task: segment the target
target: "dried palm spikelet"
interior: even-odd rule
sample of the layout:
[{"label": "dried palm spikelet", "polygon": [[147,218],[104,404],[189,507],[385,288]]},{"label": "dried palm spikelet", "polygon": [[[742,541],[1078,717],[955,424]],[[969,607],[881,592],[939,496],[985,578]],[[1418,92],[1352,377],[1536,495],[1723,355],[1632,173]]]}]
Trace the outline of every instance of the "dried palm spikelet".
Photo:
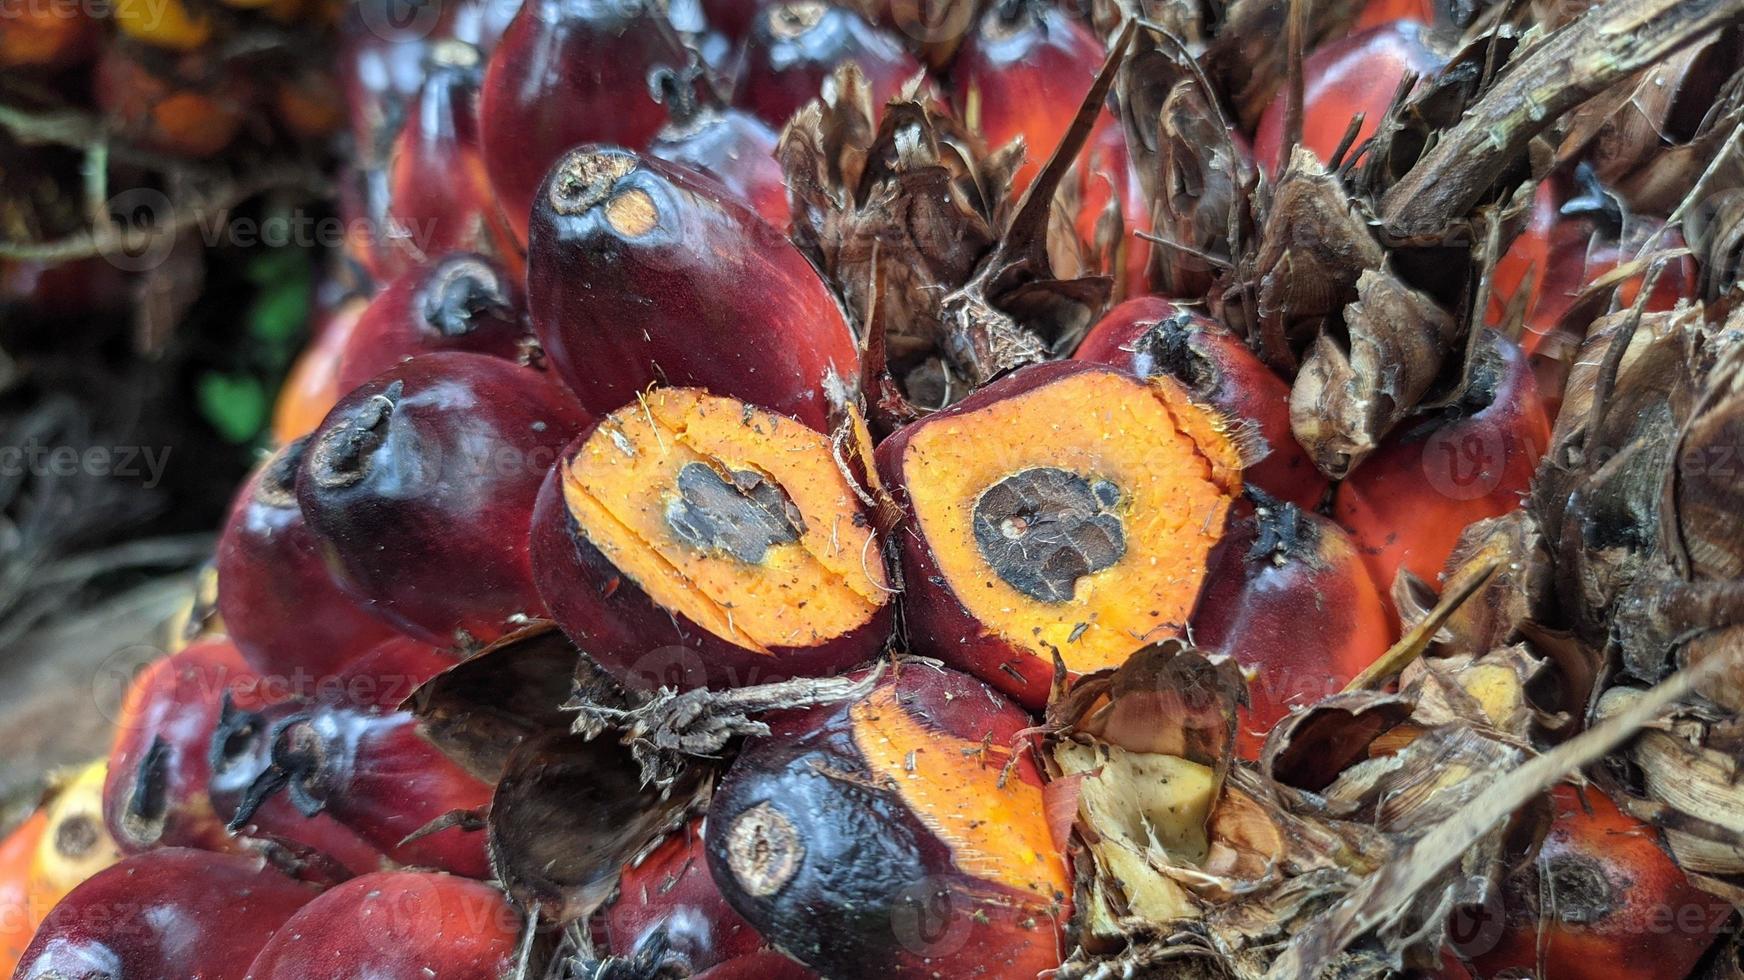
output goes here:
[{"label": "dried palm spikelet", "polygon": [[1117,83],[1116,99],[1131,158],[1146,199],[1152,203],[1151,225],[1160,248],[1153,248],[1148,277],[1154,290],[1168,296],[1193,297],[1209,295],[1221,271],[1229,268],[1243,241],[1252,235],[1252,197],[1259,175],[1236,146],[1216,93],[1177,34],[1148,28],[1140,31]]},{"label": "dried palm spikelet", "polygon": [[[1523,218],[1534,184],[1551,162],[1545,135],[1558,118],[1608,87],[1700,39],[1736,14],[1664,0],[1596,5],[1572,23],[1522,44],[1505,25],[1468,44],[1432,80],[1396,98],[1373,141],[1360,148],[1349,186],[1295,155],[1270,196],[1256,251],[1259,347],[1278,367],[1289,370],[1306,336],[1314,338],[1292,394],[1292,422],[1298,438],[1328,476],[1347,476],[1379,438],[1414,411],[1454,402],[1472,378],[1489,269]],[[1349,193],[1347,212],[1373,228],[1373,246],[1344,218],[1334,252],[1315,233],[1339,212],[1341,190]],[[1369,274],[1396,277],[1396,285],[1373,277],[1364,303],[1352,305],[1359,279]],[[1389,261],[1384,268],[1373,255],[1384,244]],[[1314,209],[1297,201],[1311,187]],[[1619,29],[1645,18],[1642,30]]]},{"label": "dried palm spikelet", "polygon": [[[1654,314],[1620,311],[1597,322],[1576,358],[1565,389],[1563,407],[1536,482],[1532,506],[1557,562],[1556,589],[1569,627],[1586,642],[1602,646],[1607,642],[1613,604],[1649,561],[1658,532],[1662,482],[1668,466],[1679,416],[1695,401],[1693,362],[1709,331],[1696,308]],[[1661,666],[1625,662],[1625,668],[1647,681],[1663,675]]]},{"label": "dried palm spikelet", "polygon": [[1066,136],[1026,192],[1014,197],[1011,182],[1027,151],[1021,142],[991,149],[940,106],[910,90],[878,113],[856,68],[846,64],[785,129],[777,152],[789,182],[794,241],[809,254],[860,323],[869,351],[867,372],[893,374],[910,400],[931,409],[947,405],[999,373],[1067,351],[1108,305],[1114,283],[1109,266],[1123,230],[1101,224],[1097,242],[1078,238],[1067,179],[1102,107],[1127,44],[1124,34],[1115,44]]},{"label": "dried palm spikelet", "polygon": [[1732,132],[1744,118],[1744,52],[1737,27],[1716,34],[1616,84],[1571,114],[1557,152],[1559,164],[1581,158],[1593,166],[1596,177],[1635,213],[1669,215],[1709,168],[1717,165],[1718,186],[1734,187],[1744,184],[1744,149],[1733,140]]}]

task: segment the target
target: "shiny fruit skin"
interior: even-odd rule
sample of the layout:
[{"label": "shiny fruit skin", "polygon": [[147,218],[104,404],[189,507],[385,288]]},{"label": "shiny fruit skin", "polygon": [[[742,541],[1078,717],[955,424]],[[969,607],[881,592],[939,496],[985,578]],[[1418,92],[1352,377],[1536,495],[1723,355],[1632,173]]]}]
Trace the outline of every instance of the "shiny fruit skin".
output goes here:
[{"label": "shiny fruit skin", "polygon": [[391,280],[372,298],[343,343],[336,372],[339,391],[349,392],[414,355],[443,351],[465,351],[513,361],[523,357],[532,334],[526,322],[524,297],[518,281],[508,269],[479,254],[451,253],[413,267]]},{"label": "shiny fruit skin", "polygon": [[1235,523],[1211,556],[1210,569],[1192,624],[1195,645],[1231,655],[1249,675],[1249,699],[1238,733],[1237,750],[1244,758],[1256,760],[1269,730],[1293,708],[1306,706],[1338,691],[1391,647],[1394,632],[1388,611],[1349,535],[1328,519],[1286,503],[1265,505]]},{"label": "shiny fruit skin", "polygon": [[252,673],[235,647],[222,639],[197,642],[147,668],[136,680],[123,707],[109,761],[103,796],[104,823],[124,853],[135,854],[161,847],[184,847],[228,853],[247,850],[254,838],[279,837],[302,845],[354,871],[372,870],[382,862],[380,853],[326,817],[308,820],[282,799],[270,800],[241,838],[226,830],[230,809],[215,805],[214,795],[222,792],[225,773],[238,762],[232,755],[247,748],[235,740],[232,721],[258,713],[292,695],[296,689],[290,677],[263,678]]},{"label": "shiny fruit skin", "polygon": [[[1358,113],[1365,115],[1352,149],[1375,133],[1403,77],[1408,73],[1421,77],[1435,72],[1444,59],[1428,42],[1426,27],[1411,20],[1397,20],[1318,47],[1304,61],[1303,127],[1301,144],[1326,163]],[[1254,139],[1253,156],[1268,174],[1278,166],[1284,131],[1288,92],[1280,92],[1262,115]]]},{"label": "shiny fruit skin", "polygon": [[838,65],[853,61],[869,84],[875,114],[922,70],[920,65],[903,47],[899,39],[870,24],[855,11],[814,0],[771,4],[758,12],[741,52],[733,102],[779,130],[801,107],[818,97],[823,84]]},{"label": "shiny fruit skin", "polygon": [[1073,358],[1121,368],[1141,377],[1168,375],[1183,383],[1195,399],[1222,412],[1233,423],[1254,425],[1267,453],[1243,471],[1246,482],[1278,498],[1308,509],[1317,506],[1329,486],[1292,435],[1289,417],[1289,386],[1261,361],[1239,337],[1213,319],[1156,296],[1134,298],[1112,309],[1085,336]]},{"label": "shiny fruit skin", "polygon": [[[772,735],[749,741],[710,802],[705,840],[711,873],[729,902],[776,945],[819,973],[840,980],[892,977],[977,976],[1026,980],[1059,966],[1058,924],[1066,918],[1066,869],[1046,826],[1039,773],[1027,749],[1014,744],[1031,722],[1025,713],[967,675],[923,663],[897,663],[865,700],[772,717]],[[999,778],[1010,752],[1017,754],[1005,779]]]},{"label": "shiny fruit skin", "polygon": [[[1069,129],[1104,60],[1106,51],[1091,31],[1060,8],[1045,4],[995,4],[988,6],[977,27],[964,40],[951,69],[954,108],[967,123],[984,135],[990,148],[997,148],[1020,136],[1025,140],[1026,158],[1013,183],[1014,192],[1025,190]],[[1119,129],[1117,120],[1105,113],[1098,127]]]},{"label": "shiny fruit skin", "polygon": [[529,305],[536,334],[556,373],[571,386],[584,407],[599,417],[629,404],[651,384],[701,388],[791,416],[823,432],[831,426],[825,384],[859,377],[857,350],[837,301],[804,256],[781,234],[711,181],[662,161],[613,148],[581,147],[566,156],[540,191],[531,231],[528,276]]},{"label": "shiny fruit skin", "polygon": [[105,787],[104,821],[125,854],[135,854],[160,846],[230,851],[238,845],[224,830],[224,820],[213,810],[206,791],[211,775],[209,746],[226,702],[248,709],[271,701],[235,646],[223,638],[197,642],[147,667],[132,683],[118,718]]},{"label": "shiny fruit skin", "polygon": [[517,941],[522,927],[520,917],[495,887],[475,881],[432,873],[397,871],[364,875],[328,890],[293,916],[259,952],[248,971],[251,980],[352,980],[359,977],[404,977],[439,976],[446,980],[496,980],[513,974]]},{"label": "shiny fruit skin", "polygon": [[503,212],[518,239],[525,241],[534,201],[550,167],[573,145],[590,142],[613,143],[637,149],[645,148],[666,122],[666,112],[649,93],[648,79],[651,69],[683,66],[687,58],[671,30],[662,30],[653,19],[664,15],[633,0],[526,0],[489,60],[479,110],[485,162]]},{"label": "shiny fruit skin", "polygon": [[483,69],[477,49],[457,42],[443,42],[433,50],[431,68],[391,148],[387,170],[388,192],[382,241],[378,243],[379,271],[385,275],[403,274],[454,252],[483,252],[518,268],[519,253],[515,238],[500,209],[486,169],[477,114]]},{"label": "shiny fruit skin", "polygon": [[668,839],[638,863],[624,869],[616,898],[603,912],[609,950],[615,955],[630,957],[657,933],[663,934],[670,950],[668,955],[691,975],[755,953],[763,944],[762,938],[726,901],[709,873],[703,843],[702,821],[699,817]]},{"label": "shiny fruit skin", "polygon": [[[1470,950],[1476,975],[1488,978],[1506,970],[1533,972],[1543,956],[1548,975],[1563,980],[1681,980],[1690,975],[1732,915],[1730,904],[1695,887],[1661,846],[1657,829],[1624,813],[1596,787],[1581,792],[1565,784],[1554,789],[1555,819],[1536,859],[1510,877],[1503,887],[1502,901],[1505,929],[1492,950]],[[1551,895],[1544,876],[1548,875],[1557,903],[1538,914],[1539,903]]]},{"label": "shiny fruit skin", "polygon": [[1549,444],[1550,425],[1527,357],[1517,345],[1491,332],[1487,338],[1487,364],[1470,398],[1478,400],[1448,416],[1431,416],[1392,433],[1367,460],[1338,487],[1332,514],[1357,542],[1376,584],[1387,598],[1401,568],[1433,584],[1466,525],[1479,519],[1498,516],[1521,505],[1539,460]]},{"label": "shiny fruit skin", "polygon": [[489,641],[509,630],[514,616],[538,616],[542,611],[528,568],[525,531],[535,495],[559,448],[587,422],[586,415],[537,370],[478,354],[440,351],[411,358],[362,385],[338,403],[311,440],[297,478],[297,497],[308,526],[346,589],[372,612],[408,634],[441,646]]},{"label": "shiny fruit skin", "polygon": [[[294,840],[306,840],[308,834],[331,820],[381,854],[374,867],[390,863],[438,869],[476,880],[490,877],[483,833],[456,827],[406,840],[436,820],[456,811],[482,812],[491,799],[491,787],[464,770],[424,736],[413,714],[344,698],[311,704],[281,703],[249,719],[249,733],[231,744],[242,746],[237,766],[213,784],[214,802],[232,821]],[[259,811],[239,810],[237,805],[263,792],[266,803]],[[400,686],[396,676],[376,677],[378,691]],[[288,803],[299,813],[267,811],[264,807]],[[353,870],[371,870],[349,861]]]},{"label": "shiny fruit skin", "polygon": [[316,888],[295,881],[256,857],[220,854],[181,848],[166,848],[135,856],[108,868],[75,889],[50,912],[21,960],[17,980],[52,980],[59,977],[147,978],[196,977],[206,980],[243,980],[255,955],[298,909],[317,895]]},{"label": "shiny fruit skin", "polygon": [[295,499],[295,475],[307,443],[300,438],[263,464],[240,489],[218,543],[219,611],[231,636],[252,669],[266,675],[313,682],[394,633],[390,626],[363,610],[333,579]]},{"label": "shiny fruit skin", "polygon": [[774,156],[778,140],[777,132],[758,118],[739,109],[727,108],[716,111],[703,110],[687,123],[675,122],[665,128],[650,146],[649,155],[711,176],[777,230],[787,229],[791,217],[784,174]]},{"label": "shiny fruit skin", "polygon": [[280,388],[273,410],[273,438],[278,445],[286,445],[313,432],[345,391],[338,387],[337,376],[341,359],[349,337],[367,305],[366,299],[354,296],[339,301],[330,309],[317,314],[312,331],[312,338],[295,360]]}]

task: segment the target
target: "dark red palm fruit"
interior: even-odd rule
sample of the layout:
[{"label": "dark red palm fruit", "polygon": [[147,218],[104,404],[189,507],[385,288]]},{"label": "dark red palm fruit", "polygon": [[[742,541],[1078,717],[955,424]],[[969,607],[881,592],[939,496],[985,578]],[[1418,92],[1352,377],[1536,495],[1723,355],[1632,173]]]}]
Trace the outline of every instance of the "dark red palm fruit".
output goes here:
[{"label": "dark red palm fruit", "polygon": [[476,252],[494,256],[511,268],[520,265],[519,247],[499,207],[486,168],[477,119],[478,97],[484,70],[477,48],[457,41],[440,42],[430,52],[428,75],[416,99],[408,105],[407,116],[390,150],[385,221],[379,246],[381,273],[390,277],[415,269],[452,252]]},{"label": "dark red palm fruit", "polygon": [[218,609],[228,631],[250,667],[259,673],[313,681],[394,634],[392,628],[357,605],[334,581],[296,501],[295,480],[307,442],[301,438],[282,449],[260,467],[239,492],[218,542],[216,560],[219,582]]},{"label": "dark red palm fruit", "polygon": [[657,7],[635,0],[526,0],[488,62],[479,110],[486,166],[503,212],[519,240],[526,241],[530,216],[548,171],[572,146],[593,141],[644,149],[666,123],[666,111],[651,95],[648,76],[656,67],[685,64],[685,53]]},{"label": "dark red palm fruit", "polygon": [[986,386],[951,408],[900,429],[876,450],[879,475],[903,509],[904,523],[892,532],[902,562],[905,622],[912,650],[973,674],[1033,710],[1047,703],[1057,655],[1072,675],[1118,666],[1142,646],[1184,632],[1206,569],[1206,560],[1241,489],[1241,457],[1234,435],[1214,411],[1195,404],[1183,387],[1166,375],[1147,379],[1082,360],[1028,366]]},{"label": "dark red palm fruit", "polygon": [[347,111],[359,165],[369,170],[382,167],[390,144],[406,117],[407,107],[423,86],[426,75],[426,61],[433,46],[445,35],[450,5],[435,7],[438,22],[431,24],[422,16],[407,18],[394,8],[397,0],[364,0],[347,5],[339,25],[339,46],[336,72]]},{"label": "dark red palm fruit", "polygon": [[700,107],[692,109],[674,109],[672,121],[650,145],[650,156],[703,173],[719,182],[774,228],[786,229],[791,219],[784,174],[774,155],[779,135],[757,117],[738,109]]},{"label": "dark red palm fruit", "polygon": [[522,289],[514,276],[498,263],[477,254],[457,253],[412,268],[391,281],[371,299],[344,343],[336,372],[339,391],[348,392],[410,357],[437,351],[465,351],[515,361],[526,353],[531,337]]},{"label": "dark red palm fruit", "polygon": [[521,917],[494,886],[448,875],[407,871],[391,871],[362,876],[329,889],[294,915],[257,954],[247,974],[253,980],[351,980],[358,977],[409,978],[440,977],[444,980],[497,980],[514,974],[516,945],[522,928]]},{"label": "dark red palm fruit", "polygon": [[197,977],[206,980],[243,980],[255,956],[294,914],[318,895],[318,889],[290,878],[258,857],[220,854],[182,848],[167,848],[127,858],[80,884],[49,913],[19,963],[17,980],[53,980],[76,977],[88,980],[129,980],[133,978]]},{"label": "dark red palm fruit", "polygon": [[344,663],[339,669],[319,682],[307,696],[310,700],[364,710],[394,711],[423,684],[461,661],[454,653],[405,636],[394,636],[372,647]]},{"label": "dark red palm fruit", "polygon": [[133,683],[119,716],[103,794],[104,822],[123,853],[139,853],[161,847],[187,847],[218,852],[244,851],[269,838],[294,843],[303,854],[320,855],[353,872],[373,870],[384,860],[380,852],[328,818],[308,821],[282,800],[271,801],[241,837],[230,834],[212,794],[222,792],[224,775],[241,766],[251,750],[242,721],[270,708],[294,692],[290,677],[263,678],[253,673],[232,644],[218,640],[197,643],[148,667]]},{"label": "dark red palm fruit", "polygon": [[662,686],[732,688],[802,676],[826,676],[877,657],[891,637],[895,603],[868,506],[838,464],[828,437],[789,418],[693,389],[657,389],[608,417],[565,450],[540,492],[532,523],[531,546],[535,580],[553,619],[580,648],[625,686],[647,692]]},{"label": "dark red palm fruit", "polygon": [[[247,718],[236,718],[232,752],[237,759],[212,786],[214,803],[237,832],[253,826],[273,835],[300,842],[310,821],[331,820],[376,849],[388,861],[406,866],[433,868],[474,879],[491,877],[484,832],[460,822],[418,835],[439,820],[483,813],[491,798],[491,786],[477,779],[425,738],[413,714],[340,701],[305,704],[283,702]],[[296,813],[266,814],[266,805],[287,805]]]},{"label": "dark red palm fruit", "polygon": [[323,812],[312,817],[300,811],[286,793],[270,797],[242,822],[234,821],[237,808],[262,770],[271,764],[273,722],[315,705],[366,714],[391,711],[427,680],[456,663],[452,655],[408,637],[393,637],[302,686],[295,700],[276,700],[270,705],[226,703],[209,735],[207,757],[212,770],[206,790],[214,808],[244,838],[274,842],[303,857],[323,856],[350,874],[367,874],[393,863],[385,851]]},{"label": "dark red palm fruit", "polygon": [[1232,656],[1248,676],[1249,705],[1244,709],[1236,749],[1246,759],[1256,759],[1272,727],[1295,707],[1306,706],[1337,692],[1389,649],[1393,639],[1392,620],[1352,538],[1332,521],[1288,503],[1265,502],[1235,523],[1210,557],[1210,569],[1191,625],[1196,646]]},{"label": "dark red palm fruit", "polygon": [[[961,119],[984,135],[989,147],[1000,147],[1021,136],[1028,154],[1014,181],[1014,192],[1025,190],[1071,126],[1105,59],[1105,49],[1089,28],[1055,5],[1027,0],[999,0],[989,6],[963,42],[951,67],[953,105]],[[1106,112],[1098,124],[1103,130],[1118,130],[1118,122]]]},{"label": "dark red palm fruit", "polygon": [[[1364,120],[1352,148],[1374,135],[1405,74],[1422,77],[1438,70],[1446,59],[1429,43],[1425,26],[1415,21],[1399,20],[1318,47],[1303,62],[1302,146],[1325,162],[1337,148],[1355,116],[1362,113]],[[1288,91],[1280,91],[1262,115],[1254,138],[1253,155],[1263,170],[1271,173],[1278,165],[1286,120]]]},{"label": "dark red palm fruit", "polygon": [[123,853],[132,854],[163,846],[225,851],[239,846],[224,830],[224,820],[213,809],[206,790],[211,773],[209,747],[226,703],[251,711],[268,703],[259,677],[251,670],[236,647],[223,639],[200,641],[148,666],[131,684],[118,716],[104,791],[104,820]]},{"label": "dark red palm fruit", "polygon": [[1556,815],[1536,859],[1522,866],[1503,885],[1500,911],[1505,925],[1493,948],[1465,950],[1480,977],[1535,975],[1541,962],[1557,980],[1679,980],[1692,974],[1734,913],[1730,904],[1695,887],[1661,846],[1657,829],[1620,811],[1608,797],[1592,787],[1582,792],[1564,784],[1553,791]]},{"label": "dark red palm fruit", "polygon": [[1391,588],[1401,568],[1433,584],[1466,525],[1480,519],[1498,516],[1520,506],[1538,462],[1549,443],[1550,425],[1528,358],[1517,344],[1490,331],[1481,347],[1469,389],[1458,405],[1402,425],[1337,489],[1332,516],[1354,537],[1374,580],[1391,607]]},{"label": "dark red palm fruit", "polygon": [[712,798],[704,837],[710,871],[730,904],[773,944],[831,978],[964,976],[1031,977],[1057,968],[1069,886],[1065,862],[1047,824],[1040,773],[1020,734],[1032,725],[1028,715],[974,678],[922,662],[899,662],[863,699],[771,718],[771,736],[749,740]]},{"label": "dark red palm fruit", "polygon": [[524,533],[538,488],[562,446],[587,423],[586,414],[540,372],[508,361],[475,353],[441,352],[417,355],[379,375],[341,400],[309,441],[297,479],[297,497],[308,526],[342,585],[367,609],[408,634],[440,646],[486,643],[543,610],[531,581]]},{"label": "dark red palm fruit", "polygon": [[1171,376],[1183,385],[1195,400],[1222,413],[1232,426],[1249,426],[1264,444],[1265,454],[1244,469],[1243,481],[1277,498],[1309,509],[1318,506],[1329,485],[1294,438],[1289,421],[1289,385],[1271,371],[1237,335],[1210,317],[1160,297],[1150,296],[1131,299],[1108,312],[1085,336],[1073,358],[1120,368],[1141,377]]},{"label": "dark red palm fruit", "polygon": [[817,0],[794,0],[764,6],[755,16],[741,52],[735,85],[734,103],[776,128],[781,129],[801,107],[819,96],[824,82],[840,64],[854,62],[867,82],[875,110],[880,110],[906,83],[921,73],[922,67],[904,47],[899,38],[871,24],[854,11]]},{"label": "dark red palm fruit", "polygon": [[528,294],[533,327],[551,364],[589,410],[600,416],[629,404],[651,384],[697,387],[788,415],[823,431],[831,424],[826,385],[859,377],[858,352],[837,300],[802,253],[780,233],[709,180],[668,163],[615,148],[581,147],[564,156],[541,189],[531,230]]},{"label": "dark red palm fruit", "polygon": [[726,901],[709,872],[703,845],[703,821],[697,817],[636,864],[623,869],[616,898],[602,911],[609,952],[628,958],[658,942],[665,951],[659,960],[679,975],[691,976],[718,965],[757,953],[764,939]]}]

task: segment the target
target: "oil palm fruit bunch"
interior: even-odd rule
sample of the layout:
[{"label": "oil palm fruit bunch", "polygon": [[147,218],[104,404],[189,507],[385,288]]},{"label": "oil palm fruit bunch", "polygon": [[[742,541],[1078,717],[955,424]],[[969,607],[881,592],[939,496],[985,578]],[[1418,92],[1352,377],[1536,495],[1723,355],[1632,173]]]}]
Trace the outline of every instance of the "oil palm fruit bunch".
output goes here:
[{"label": "oil palm fruit bunch", "polygon": [[444,8],[416,38],[389,41],[354,7],[337,50],[355,152],[340,175],[340,205],[361,222],[335,260],[361,272],[359,294],[331,304],[279,403],[277,448],[240,491],[218,545],[216,608],[186,645],[139,675],[124,706],[102,791],[102,831],[124,857],[66,894],[18,955],[18,975],[553,978],[1738,977],[1744,843],[1738,796],[1744,367],[1741,3],[1635,0],[1582,4],[1035,2],[531,0]]}]

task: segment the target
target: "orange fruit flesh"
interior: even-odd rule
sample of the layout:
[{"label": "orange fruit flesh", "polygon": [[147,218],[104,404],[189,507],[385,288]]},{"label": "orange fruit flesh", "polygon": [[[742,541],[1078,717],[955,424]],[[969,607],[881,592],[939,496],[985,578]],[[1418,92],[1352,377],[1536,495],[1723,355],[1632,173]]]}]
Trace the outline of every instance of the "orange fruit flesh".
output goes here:
[{"label": "orange fruit flesh", "polygon": [[[682,615],[723,639],[756,652],[817,646],[865,625],[889,599],[890,591],[870,526],[824,435],[791,419],[693,389],[657,389],[605,419],[564,468],[564,500],[582,535],[659,606]],[[782,527],[751,555],[702,544],[681,532],[673,517],[686,506],[685,485],[700,474],[718,490],[750,484],[786,516],[772,518]],[[747,519],[769,519],[767,507],[760,514],[737,510],[713,515],[730,532],[742,529]]]},{"label": "orange fruit flesh", "polygon": [[1048,829],[1041,788],[1013,774],[999,785],[1009,748],[997,747],[984,754],[974,745],[928,727],[900,704],[896,686],[882,685],[850,708],[855,744],[873,772],[891,781],[909,808],[928,830],[949,846],[957,869],[978,879],[998,883],[1048,903],[1070,892],[1065,865]]},{"label": "orange fruit flesh", "polygon": [[[1230,504],[1240,489],[1241,458],[1234,441],[1216,416],[1192,404],[1171,378],[1143,381],[1112,371],[1073,374],[977,411],[924,425],[911,440],[904,461],[905,482],[918,523],[940,571],[968,612],[983,626],[1019,648],[1046,659],[1057,649],[1069,669],[1080,674],[1120,664],[1133,650],[1180,631],[1197,598],[1211,548],[1222,534]],[[1123,544],[1117,559],[1075,579],[1069,595],[1056,602],[1019,589],[986,555],[974,525],[984,493],[1017,475],[1040,469],[1066,471],[1115,500],[1105,510],[1117,520]]]}]

